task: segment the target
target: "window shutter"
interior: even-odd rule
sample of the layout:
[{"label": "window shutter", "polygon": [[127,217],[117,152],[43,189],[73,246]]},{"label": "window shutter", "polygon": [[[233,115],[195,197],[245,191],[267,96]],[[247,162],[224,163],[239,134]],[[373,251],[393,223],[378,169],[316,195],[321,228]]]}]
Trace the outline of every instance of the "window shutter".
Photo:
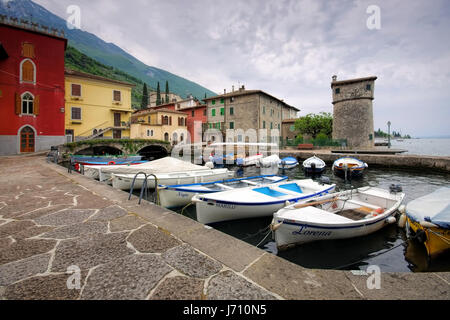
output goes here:
[{"label": "window shutter", "polygon": [[29,61],[25,61],[22,65],[22,81],[30,82],[34,82],[34,67],[32,63],[28,60]]},{"label": "window shutter", "polygon": [[22,46],[22,56],[28,58],[35,58],[34,49],[34,45],[30,43],[23,43]]},{"label": "window shutter", "polygon": [[21,113],[21,96],[17,93],[15,93],[15,111],[16,115],[20,115]]},{"label": "window shutter", "polygon": [[172,125],[172,117],[169,117],[169,125]]},{"label": "window shutter", "polygon": [[165,116],[161,115],[161,124],[164,125],[165,124],[164,121],[164,117]]},{"label": "window shutter", "polygon": [[39,96],[35,96],[34,101],[34,106],[33,111],[34,115],[38,116],[40,112],[40,98]]},{"label": "window shutter", "polygon": [[71,95],[75,97],[81,97],[81,85],[76,84],[72,84],[71,87]]}]

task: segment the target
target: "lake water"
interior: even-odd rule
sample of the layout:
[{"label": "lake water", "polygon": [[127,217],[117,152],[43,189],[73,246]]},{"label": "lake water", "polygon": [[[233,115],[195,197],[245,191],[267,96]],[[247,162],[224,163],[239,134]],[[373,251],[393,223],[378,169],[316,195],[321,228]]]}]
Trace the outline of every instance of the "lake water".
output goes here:
[{"label": "lake water", "polygon": [[[450,271],[450,255],[446,254],[432,261],[427,260],[425,248],[422,244],[407,240],[405,231],[394,224],[388,226],[373,234],[367,236],[352,239],[314,242],[295,247],[284,251],[278,252],[270,234],[258,247],[304,267],[310,268],[352,270],[365,270],[368,265],[377,265],[385,272],[412,272],[435,271]],[[440,187],[449,185],[450,174],[386,169],[373,169],[369,168],[362,178],[349,183],[340,178],[333,175],[329,167],[325,174],[332,182],[337,184],[337,190],[344,190],[352,187],[373,186],[387,189],[392,183],[401,185],[406,196],[404,204],[416,198],[432,192]],[[266,228],[271,224],[272,217],[241,220],[212,224],[211,226],[216,229],[256,246],[261,242],[268,233]],[[291,170],[286,170],[285,174],[291,179],[305,179],[302,169],[298,168]],[[244,169],[243,176],[250,176],[274,173],[272,172],[262,172],[257,167],[249,167]],[[195,206],[191,206],[181,213],[195,220]],[[229,167],[230,170],[237,170],[237,167]],[[277,174],[283,174],[281,169]]]},{"label": "lake water", "polygon": [[392,138],[391,143],[393,149],[401,149],[408,150],[408,152],[403,154],[431,155],[436,156],[450,156],[450,138],[444,138],[440,139],[406,139],[399,141]]}]

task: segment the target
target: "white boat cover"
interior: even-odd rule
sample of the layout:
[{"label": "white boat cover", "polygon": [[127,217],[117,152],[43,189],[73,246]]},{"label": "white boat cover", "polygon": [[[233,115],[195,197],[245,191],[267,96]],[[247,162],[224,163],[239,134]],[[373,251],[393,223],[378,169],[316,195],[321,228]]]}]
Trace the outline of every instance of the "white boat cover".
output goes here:
[{"label": "white boat cover", "polygon": [[191,171],[208,170],[212,170],[205,166],[196,165],[189,162],[184,161],[171,157],[166,157],[161,159],[156,160],[146,163],[137,165],[120,167],[116,168],[112,167],[108,167],[102,168],[102,172],[120,174],[135,174],[139,172],[152,173],[160,173],[183,172]]},{"label": "white boat cover", "polygon": [[425,196],[416,199],[408,203],[406,207],[407,215],[413,220],[418,222],[425,221],[430,222],[442,228],[450,229],[450,187],[442,187],[434,192]]}]

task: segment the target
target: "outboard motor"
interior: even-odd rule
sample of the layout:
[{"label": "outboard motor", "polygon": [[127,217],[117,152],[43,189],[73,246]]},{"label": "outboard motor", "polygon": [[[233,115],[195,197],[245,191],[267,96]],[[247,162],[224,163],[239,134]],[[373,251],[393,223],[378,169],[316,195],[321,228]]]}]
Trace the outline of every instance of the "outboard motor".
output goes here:
[{"label": "outboard motor", "polygon": [[329,177],[324,176],[323,175],[320,179],[321,184],[323,185],[328,184],[328,185],[331,184],[331,181]]},{"label": "outboard motor", "polygon": [[393,193],[398,193],[403,191],[401,186],[397,184],[398,185],[394,184],[391,184],[389,188],[390,192]]}]

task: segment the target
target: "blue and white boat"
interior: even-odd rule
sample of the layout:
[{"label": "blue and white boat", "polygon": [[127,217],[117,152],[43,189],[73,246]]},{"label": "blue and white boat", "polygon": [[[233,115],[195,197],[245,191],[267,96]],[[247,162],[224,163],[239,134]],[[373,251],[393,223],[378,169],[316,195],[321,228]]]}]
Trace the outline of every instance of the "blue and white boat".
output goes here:
[{"label": "blue and white boat", "polygon": [[172,185],[159,185],[158,190],[161,206],[168,208],[175,208],[184,206],[190,203],[193,196],[197,194],[201,195],[208,194],[247,187],[252,186],[258,186],[267,185],[284,181],[288,179],[288,176],[264,175],[262,176],[258,176],[236,179],[222,180],[213,182],[192,184]]},{"label": "blue and white boat", "polygon": [[349,190],[299,202],[281,209],[275,213],[271,226],[278,249],[284,249],[290,246],[321,240],[330,240],[352,238],[367,235],[377,231],[385,226],[396,222],[395,215],[405,196],[403,193],[393,193],[387,190],[371,187],[365,187],[355,190]]},{"label": "blue and white boat", "polygon": [[343,177],[350,178],[359,177],[363,176],[364,170],[368,168],[368,164],[358,159],[351,157],[344,157],[336,160],[333,164],[333,172],[337,175]]},{"label": "blue and white boat", "polygon": [[296,158],[292,157],[288,157],[281,159],[279,163],[278,162],[278,167],[281,169],[291,169],[297,167],[299,164],[298,160]]},{"label": "blue and white boat", "polygon": [[275,212],[288,204],[293,203],[310,198],[327,194],[334,191],[336,185],[331,185],[321,184],[310,179],[298,180],[280,182],[266,186],[254,186],[209,194],[196,195],[192,198],[192,202],[196,204],[197,220],[204,224],[240,219],[252,218],[270,216]]},{"label": "blue and white boat", "polygon": [[316,156],[314,156],[305,160],[302,165],[303,167],[304,172],[308,174],[318,174],[322,173],[325,169],[326,167],[326,163],[321,159]]}]

